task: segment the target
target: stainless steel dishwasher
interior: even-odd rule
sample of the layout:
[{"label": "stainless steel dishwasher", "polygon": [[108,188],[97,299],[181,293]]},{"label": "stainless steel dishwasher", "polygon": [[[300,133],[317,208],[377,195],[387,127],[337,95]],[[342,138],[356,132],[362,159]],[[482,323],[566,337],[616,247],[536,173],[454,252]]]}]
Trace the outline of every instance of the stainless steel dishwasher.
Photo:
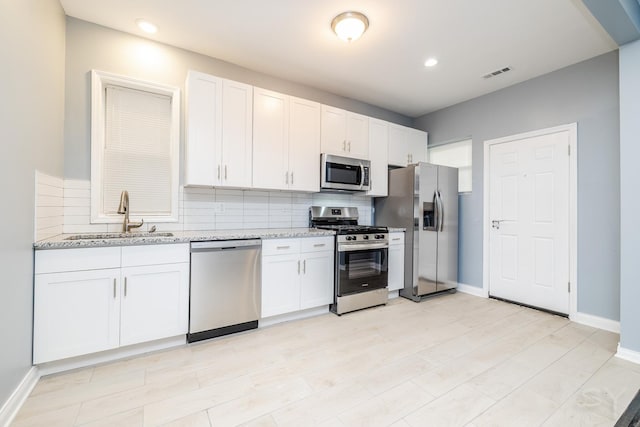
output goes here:
[{"label": "stainless steel dishwasher", "polygon": [[191,242],[190,311],[189,330],[186,341],[192,342],[229,334],[250,329],[257,328],[261,304],[261,239],[238,240]]}]

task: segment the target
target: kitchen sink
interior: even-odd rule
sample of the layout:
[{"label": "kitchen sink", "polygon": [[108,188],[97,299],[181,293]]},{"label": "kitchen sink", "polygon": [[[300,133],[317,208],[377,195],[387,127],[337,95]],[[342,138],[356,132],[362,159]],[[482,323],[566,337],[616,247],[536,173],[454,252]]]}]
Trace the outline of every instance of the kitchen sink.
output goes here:
[{"label": "kitchen sink", "polygon": [[135,233],[109,233],[87,234],[80,234],[67,237],[65,240],[93,240],[116,239],[128,238],[161,237],[172,237],[175,235],[170,232],[137,232]]}]

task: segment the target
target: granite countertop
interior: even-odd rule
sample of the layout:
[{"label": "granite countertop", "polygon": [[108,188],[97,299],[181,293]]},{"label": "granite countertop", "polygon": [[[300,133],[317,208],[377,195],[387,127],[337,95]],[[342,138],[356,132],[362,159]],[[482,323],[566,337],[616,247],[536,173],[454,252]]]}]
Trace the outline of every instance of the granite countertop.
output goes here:
[{"label": "granite countertop", "polygon": [[[151,233],[139,233],[133,232],[122,237],[101,239],[98,234],[89,233],[85,234],[64,234],[33,243],[36,250],[50,249],[83,248],[113,246],[144,245],[180,243],[187,243],[193,241],[223,240],[261,238],[262,239],[304,237],[333,236],[335,232],[331,230],[323,230],[312,228],[290,228],[288,229],[263,229],[239,230],[180,231],[171,232],[172,236],[167,236],[166,232],[159,232],[155,235]],[[74,236],[83,236],[87,238],[69,240]],[[115,233],[99,233],[103,234],[117,234]]]},{"label": "granite countertop", "polygon": [[406,232],[406,228],[400,227],[388,227],[388,232]]}]

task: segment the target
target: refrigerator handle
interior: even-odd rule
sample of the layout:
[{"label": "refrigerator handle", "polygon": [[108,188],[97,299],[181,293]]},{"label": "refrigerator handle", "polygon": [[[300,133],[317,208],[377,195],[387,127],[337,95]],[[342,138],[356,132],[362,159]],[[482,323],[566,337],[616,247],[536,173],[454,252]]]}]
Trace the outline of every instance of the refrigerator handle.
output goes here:
[{"label": "refrigerator handle", "polygon": [[438,216],[440,226],[438,227],[438,231],[443,231],[444,223],[444,204],[441,197],[440,191],[438,189],[437,194],[438,203],[439,209]]},{"label": "refrigerator handle", "polygon": [[440,227],[440,205],[437,191],[438,190],[434,191],[433,200],[434,213],[433,222],[433,226],[432,230],[438,232]]}]

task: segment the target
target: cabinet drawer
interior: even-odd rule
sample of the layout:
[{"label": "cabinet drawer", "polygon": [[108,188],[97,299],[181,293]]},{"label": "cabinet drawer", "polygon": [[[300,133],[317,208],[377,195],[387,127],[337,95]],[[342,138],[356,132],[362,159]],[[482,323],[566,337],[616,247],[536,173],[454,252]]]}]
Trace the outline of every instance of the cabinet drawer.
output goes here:
[{"label": "cabinet drawer", "polygon": [[296,254],[300,252],[301,239],[291,238],[293,239],[269,239],[263,240],[262,245],[262,255],[265,256],[271,255],[292,254]]},{"label": "cabinet drawer", "polygon": [[35,251],[35,274],[88,270],[112,268],[120,268],[121,247],[104,247],[102,248],[87,248],[65,249],[41,250]]},{"label": "cabinet drawer", "polygon": [[389,244],[390,246],[395,245],[404,245],[405,237],[405,233],[403,232],[391,232],[393,233],[389,233]]},{"label": "cabinet drawer", "polygon": [[122,247],[122,267],[168,264],[174,263],[189,262],[189,244],[183,244],[156,245],[134,246],[128,246]]},{"label": "cabinet drawer", "polygon": [[334,251],[334,236],[328,236],[326,237],[321,237],[301,238],[301,252],[306,253],[304,252]]}]

